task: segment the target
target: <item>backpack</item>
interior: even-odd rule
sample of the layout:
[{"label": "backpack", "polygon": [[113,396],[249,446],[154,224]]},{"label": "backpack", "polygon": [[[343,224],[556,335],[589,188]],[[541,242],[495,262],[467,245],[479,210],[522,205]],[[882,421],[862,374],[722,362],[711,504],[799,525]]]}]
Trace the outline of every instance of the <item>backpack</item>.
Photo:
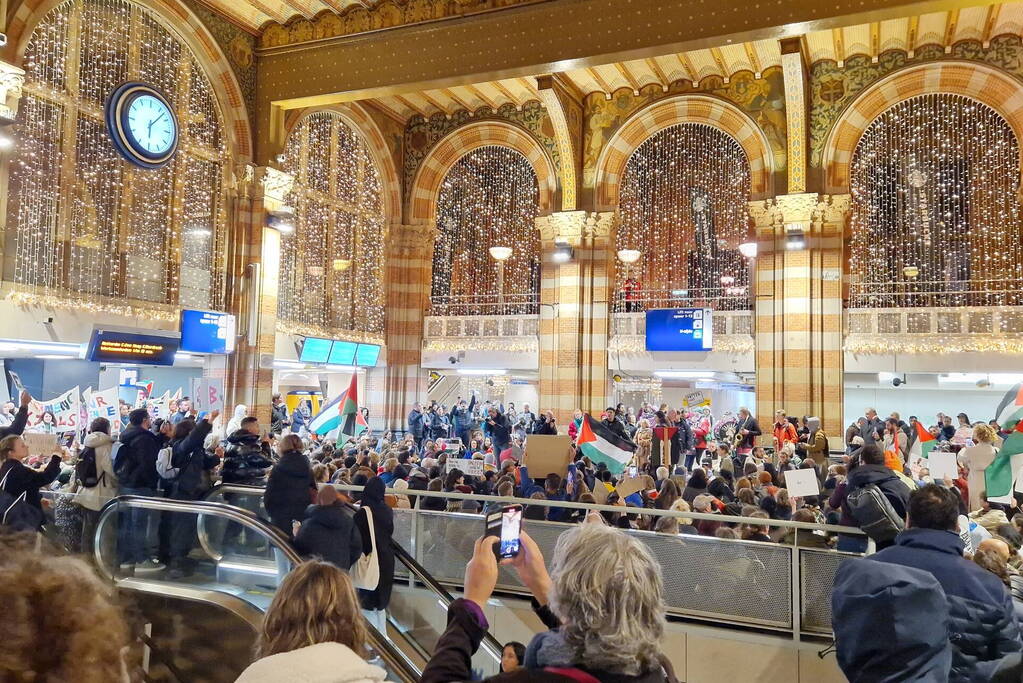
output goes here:
[{"label": "backpack", "polygon": [[80,453],[78,461],[75,467],[75,479],[83,488],[92,488],[98,485],[100,479],[96,462],[96,453],[94,447],[87,447]]},{"label": "backpack", "polygon": [[118,441],[113,446],[111,454],[113,465],[113,470],[119,481],[123,482],[127,479],[129,479],[135,468],[135,458],[133,457],[132,450],[126,443]]},{"label": "backpack", "polygon": [[23,491],[20,495],[16,497],[6,492],[5,488],[7,479],[13,467],[0,480],[0,526],[9,527],[16,531],[25,531],[34,532],[39,530],[44,520],[42,511],[35,507],[28,504],[26,499],[27,491]]},{"label": "backpack", "polygon": [[156,461],[156,470],[159,476],[166,481],[176,481],[184,467],[175,468],[172,464],[173,454],[173,449],[169,445],[159,450]]},{"label": "backpack", "polygon": [[891,503],[880,488],[874,484],[869,484],[860,488],[855,489],[847,495],[846,502],[850,514],[865,533],[876,542],[886,542],[894,539],[897,534],[905,528],[904,520],[897,514]]}]

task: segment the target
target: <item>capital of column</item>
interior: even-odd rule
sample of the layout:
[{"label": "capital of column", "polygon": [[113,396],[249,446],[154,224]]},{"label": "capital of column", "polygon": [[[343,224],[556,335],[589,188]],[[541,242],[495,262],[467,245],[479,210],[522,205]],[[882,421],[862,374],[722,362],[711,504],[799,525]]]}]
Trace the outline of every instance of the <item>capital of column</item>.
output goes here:
[{"label": "capital of column", "polygon": [[413,224],[392,223],[388,226],[385,238],[385,243],[391,254],[395,256],[416,257],[425,257],[432,253],[438,232],[436,227],[433,223]]},{"label": "capital of column", "polygon": [[18,67],[0,60],[0,119],[15,120],[18,109],[18,103],[22,94],[25,76],[25,71]]},{"label": "capital of column", "polygon": [[749,202],[749,211],[757,234],[761,237],[771,237],[783,235],[793,227],[797,227],[807,233],[821,234],[841,231],[850,208],[851,195],[819,195],[815,193],[801,193],[776,196],[769,199]]},{"label": "capital of column", "polygon": [[294,176],[278,169],[266,166],[256,166],[252,164],[240,164],[235,170],[235,181],[239,195],[253,200],[261,199],[269,212],[286,205],[287,196],[292,190],[295,180]]},{"label": "capital of column", "polygon": [[585,240],[591,240],[595,238],[605,238],[610,236],[615,225],[616,217],[616,212],[564,211],[536,218],[536,226],[544,243],[552,243],[558,241],[563,241],[573,246],[578,246]]}]

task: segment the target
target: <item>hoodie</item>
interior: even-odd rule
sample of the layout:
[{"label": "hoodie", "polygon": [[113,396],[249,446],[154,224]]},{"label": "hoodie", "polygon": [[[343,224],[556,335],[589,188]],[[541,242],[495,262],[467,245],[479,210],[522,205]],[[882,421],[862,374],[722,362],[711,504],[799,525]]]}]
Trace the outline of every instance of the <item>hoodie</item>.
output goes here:
[{"label": "hoodie", "polygon": [[369,664],[349,648],[339,643],[326,642],[263,658],[253,663],[243,671],[235,683],[280,683],[284,681],[307,683],[370,683],[386,680],[385,669]]},{"label": "hoodie", "polygon": [[326,505],[310,505],[306,511],[306,518],[295,537],[295,547],[304,557],[319,557],[347,571],[363,553],[361,534],[354,521],[354,514],[341,504]]},{"label": "hoodie", "polygon": [[272,522],[290,537],[292,533],[292,521],[303,519],[312,496],[317,489],[309,461],[303,453],[296,451],[290,451],[283,454],[278,462],[271,471],[264,495],[264,504]]}]

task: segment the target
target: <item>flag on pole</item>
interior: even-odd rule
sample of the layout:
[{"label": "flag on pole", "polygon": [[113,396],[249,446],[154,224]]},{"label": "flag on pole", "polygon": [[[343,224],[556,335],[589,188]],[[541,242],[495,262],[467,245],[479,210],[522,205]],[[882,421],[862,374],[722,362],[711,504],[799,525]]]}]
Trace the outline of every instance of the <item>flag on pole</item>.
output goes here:
[{"label": "flag on pole", "polygon": [[921,422],[915,422],[916,438],[910,448],[909,455],[909,463],[911,470],[917,471],[920,467],[925,466],[923,460],[928,458],[930,451],[936,446],[936,438],[925,428]]},{"label": "flag on pole", "polygon": [[358,406],[357,385],[357,374],[353,373],[348,390],[345,393],[345,397],[340,406],[339,413],[342,426],[340,430],[340,435],[352,439],[368,427],[364,418]]},{"label": "flag on pole", "polygon": [[328,403],[324,404],[319,411],[310,421],[307,426],[310,433],[315,433],[321,435],[325,435],[339,427],[340,423],[340,406],[346,397],[347,390]]},{"label": "flag on pole", "polygon": [[986,496],[992,503],[1011,503],[1015,483],[1023,466],[1023,384],[1018,384],[1006,393],[998,407],[996,415],[1002,431],[1009,432],[994,460],[985,471],[985,480]]},{"label": "flag on pole", "polygon": [[577,447],[595,464],[604,463],[612,474],[621,474],[632,459],[636,448],[635,444],[620,437],[590,415],[585,414],[577,440]]}]

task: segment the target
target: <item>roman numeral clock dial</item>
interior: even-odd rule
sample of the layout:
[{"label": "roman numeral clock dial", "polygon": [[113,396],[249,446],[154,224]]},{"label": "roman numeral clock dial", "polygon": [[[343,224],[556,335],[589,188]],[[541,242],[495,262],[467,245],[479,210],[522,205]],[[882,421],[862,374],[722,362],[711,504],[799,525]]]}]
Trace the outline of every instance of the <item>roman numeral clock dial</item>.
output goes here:
[{"label": "roman numeral clock dial", "polygon": [[172,159],[178,144],[178,122],[173,109],[165,96],[157,88],[141,83],[125,83],[112,92],[106,103],[106,117],[108,129],[113,143],[118,152],[130,162],[138,166],[151,169],[161,167]]}]

